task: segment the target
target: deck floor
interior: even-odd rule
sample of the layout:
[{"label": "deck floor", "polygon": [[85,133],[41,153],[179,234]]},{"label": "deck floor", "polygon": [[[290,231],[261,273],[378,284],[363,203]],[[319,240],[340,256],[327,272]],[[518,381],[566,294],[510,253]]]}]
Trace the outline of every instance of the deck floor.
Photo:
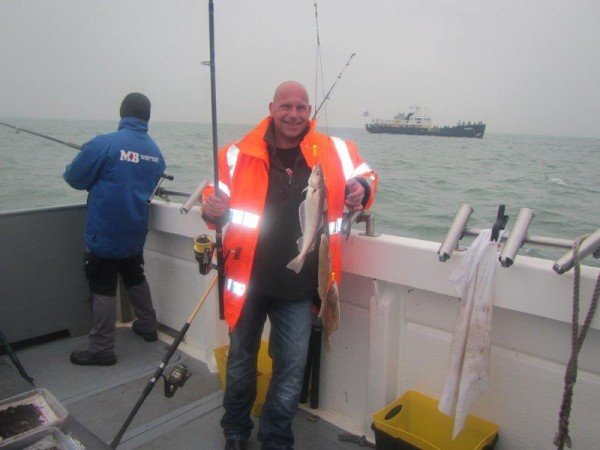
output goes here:
[{"label": "deck floor", "polygon": [[[161,341],[148,343],[132,333],[129,328],[118,328],[116,336],[116,352],[118,364],[108,367],[79,367],[68,362],[71,350],[87,348],[87,336],[65,339],[22,350],[16,353],[37,387],[47,388],[65,407],[73,418],[106,444],[110,443],[140,396],[150,377],[164,356],[168,345]],[[119,449],[200,449],[211,450],[224,448],[224,439],[218,422],[223,412],[222,403],[223,396],[218,375],[209,371],[206,364],[178,350],[172,357],[169,366],[183,362],[192,372],[192,377],[170,400],[163,395],[163,383],[159,381],[142,406],[119,445]],[[312,412],[300,410],[293,423],[297,450],[333,449],[357,449],[357,444],[338,441],[338,436],[343,430],[319,418],[315,422]],[[31,385],[21,378],[8,357],[0,357],[0,400],[31,389]],[[261,448],[253,433],[250,442],[250,449]]]}]

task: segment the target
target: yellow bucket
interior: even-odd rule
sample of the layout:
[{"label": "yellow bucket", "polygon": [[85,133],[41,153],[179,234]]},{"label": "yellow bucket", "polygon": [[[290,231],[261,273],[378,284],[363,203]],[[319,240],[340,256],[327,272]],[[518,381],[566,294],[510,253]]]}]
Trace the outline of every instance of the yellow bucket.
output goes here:
[{"label": "yellow bucket", "polygon": [[[258,357],[257,374],[257,394],[255,402],[250,413],[255,416],[260,416],[266,397],[267,391],[271,377],[272,371],[272,361],[268,353],[268,341],[261,340]],[[214,353],[221,382],[222,389],[225,389],[226,383],[226,371],[229,345],[214,349]]]},{"label": "yellow bucket", "polygon": [[499,430],[497,425],[472,415],[468,416],[462,431],[452,441],[453,418],[445,415],[437,409],[438,401],[415,391],[407,391],[402,397],[377,412],[373,416],[373,428],[376,438],[377,449],[384,450],[394,450],[407,448],[406,443],[422,450],[473,450],[490,449],[494,446]]}]

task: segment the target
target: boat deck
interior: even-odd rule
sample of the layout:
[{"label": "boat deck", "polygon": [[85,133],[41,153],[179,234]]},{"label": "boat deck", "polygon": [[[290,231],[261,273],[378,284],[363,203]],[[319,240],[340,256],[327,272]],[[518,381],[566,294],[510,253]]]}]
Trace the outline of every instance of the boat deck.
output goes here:
[{"label": "boat deck", "polygon": [[[70,413],[66,428],[89,449],[107,448],[129,413],[167,350],[168,344],[160,340],[154,343],[148,343],[132,333],[128,326],[117,328],[116,339],[117,364],[109,367],[82,367],[71,364],[68,357],[72,350],[87,348],[87,336],[68,338],[21,350],[16,353],[37,387],[48,389]],[[142,406],[118,448],[123,449],[223,449],[224,440],[219,423],[223,410],[222,405],[223,393],[217,373],[211,373],[206,364],[179,350],[171,358],[169,366],[179,363],[185,364],[192,372],[191,378],[170,400],[163,395],[163,383],[159,381]],[[295,417],[293,426],[296,439],[295,449],[356,449],[356,444],[338,441],[338,436],[343,430],[313,415],[312,410],[301,409]],[[33,388],[19,374],[7,356],[0,357],[0,400]],[[259,449],[255,428],[248,448]]]}]

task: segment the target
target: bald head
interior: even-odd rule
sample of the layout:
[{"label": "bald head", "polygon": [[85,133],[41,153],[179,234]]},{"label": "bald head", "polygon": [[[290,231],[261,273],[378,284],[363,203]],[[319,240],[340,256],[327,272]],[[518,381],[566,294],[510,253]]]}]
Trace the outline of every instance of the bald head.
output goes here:
[{"label": "bald head", "polygon": [[299,97],[303,97],[307,104],[309,102],[308,98],[308,94],[306,88],[300,83],[296,81],[290,80],[282,83],[276,88],[273,98],[273,102],[276,102],[279,97],[290,94],[290,93],[298,96]]},{"label": "bald head", "polygon": [[276,88],[274,95],[273,100],[269,105],[269,111],[273,121],[275,142],[278,148],[292,148],[297,146],[301,141],[308,126],[311,112],[307,90],[302,84],[296,81],[285,81]]}]

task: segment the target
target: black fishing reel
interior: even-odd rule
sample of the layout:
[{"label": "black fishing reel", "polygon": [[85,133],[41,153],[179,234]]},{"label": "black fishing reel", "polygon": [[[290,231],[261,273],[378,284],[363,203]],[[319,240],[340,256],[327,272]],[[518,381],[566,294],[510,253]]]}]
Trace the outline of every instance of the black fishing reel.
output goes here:
[{"label": "black fishing reel", "polygon": [[203,275],[207,275],[213,267],[212,261],[215,245],[211,240],[209,236],[203,234],[194,238],[194,246],[195,258],[199,265],[199,272]]},{"label": "black fishing reel", "polygon": [[164,395],[168,398],[172,398],[178,388],[183,386],[192,374],[190,370],[186,366],[182,364],[177,364],[173,369],[170,374],[168,378],[163,376],[164,380]]}]

